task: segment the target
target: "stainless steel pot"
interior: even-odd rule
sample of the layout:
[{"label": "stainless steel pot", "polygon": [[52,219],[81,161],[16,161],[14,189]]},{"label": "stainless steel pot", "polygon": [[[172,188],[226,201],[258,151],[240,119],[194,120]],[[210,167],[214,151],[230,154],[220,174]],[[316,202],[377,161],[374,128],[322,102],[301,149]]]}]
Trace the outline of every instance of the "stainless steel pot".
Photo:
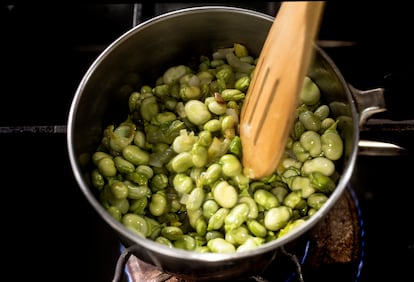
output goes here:
[{"label": "stainless steel pot", "polygon": [[[333,113],[341,120],[340,127],[345,139],[345,154],[338,168],[341,175],[336,189],[322,208],[304,224],[287,235],[251,251],[227,254],[199,253],[170,248],[134,234],[109,215],[101,205],[89,180],[90,164],[90,156],[95,151],[104,127],[110,122],[117,121],[124,117],[129,92],[122,90],[132,78],[135,84],[154,81],[166,67],[187,61],[192,55],[209,54],[218,47],[229,47],[235,42],[243,43],[253,55],[258,56],[274,17],[257,12],[239,8],[219,6],[205,6],[174,11],[158,16],[140,24],[123,35],[110,45],[93,63],[80,83],[73,100],[68,120],[67,137],[68,152],[74,175],[83,193],[91,205],[119,236],[121,242],[127,247],[131,247],[132,254],[144,261],[157,266],[160,270],[180,277],[201,280],[226,279],[255,275],[265,269],[275,257],[280,247],[295,240],[313,227],[335,204],[344,191],[351,177],[357,155],[359,136],[359,124],[373,111],[382,110],[382,91],[376,91],[373,100],[367,92],[362,93],[348,85],[335,65],[323,50],[315,45],[316,57],[308,73],[319,86]],[[131,77],[131,73],[138,74]]]}]

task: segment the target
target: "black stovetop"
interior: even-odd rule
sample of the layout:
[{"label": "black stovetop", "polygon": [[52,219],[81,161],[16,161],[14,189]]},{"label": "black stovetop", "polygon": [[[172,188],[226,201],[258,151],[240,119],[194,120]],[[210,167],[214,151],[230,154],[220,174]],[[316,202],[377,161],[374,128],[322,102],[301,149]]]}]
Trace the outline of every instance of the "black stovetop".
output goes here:
[{"label": "black stovetop", "polygon": [[[68,159],[65,130],[70,105],[77,86],[88,67],[106,46],[137,23],[169,9],[196,4],[141,3],[81,5],[42,4],[3,4],[0,11],[1,63],[0,141],[3,148],[2,160],[3,238],[3,275],[20,280],[34,279],[60,281],[111,281],[120,252],[120,244],[116,235],[103,221],[85,199],[74,179]],[[390,110],[374,117],[379,120],[413,121],[411,80],[414,54],[410,37],[410,8],[389,3],[360,6],[356,3],[338,3],[328,2],[326,7],[319,37],[321,45],[336,64],[348,82],[359,89],[385,87]],[[350,184],[357,198],[363,222],[364,248],[363,265],[357,281],[366,282],[381,276],[384,280],[403,281],[412,276],[408,267],[414,265],[414,234],[412,230],[412,206],[414,194],[411,163],[414,154],[410,146],[414,139],[411,127],[405,130],[383,132],[377,128],[361,132],[361,137],[392,141],[408,148],[407,154],[392,156],[375,156],[359,155]],[[245,2],[225,2],[229,5],[250,8],[272,14],[277,6],[276,2],[249,4]],[[329,278],[344,282],[343,277]],[[134,19],[134,10],[139,17]]]}]

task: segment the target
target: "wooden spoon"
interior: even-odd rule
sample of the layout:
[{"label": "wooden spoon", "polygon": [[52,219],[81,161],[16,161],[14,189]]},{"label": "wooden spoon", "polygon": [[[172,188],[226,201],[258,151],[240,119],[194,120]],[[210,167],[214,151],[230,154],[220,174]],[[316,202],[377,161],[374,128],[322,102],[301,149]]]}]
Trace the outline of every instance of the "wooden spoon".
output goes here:
[{"label": "wooden spoon", "polygon": [[284,153],[287,140],[292,128],[299,95],[313,55],[315,37],[319,29],[320,19],[324,5],[324,1],[288,1],[282,3],[269,32],[263,47],[241,112],[240,123],[240,134],[243,150],[242,162],[248,176],[254,179],[259,179],[273,173],[277,167]]}]

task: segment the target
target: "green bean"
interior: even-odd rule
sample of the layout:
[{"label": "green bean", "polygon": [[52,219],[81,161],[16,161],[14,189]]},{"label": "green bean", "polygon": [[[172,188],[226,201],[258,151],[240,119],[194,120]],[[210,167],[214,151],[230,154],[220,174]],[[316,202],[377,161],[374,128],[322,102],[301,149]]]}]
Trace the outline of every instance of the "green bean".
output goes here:
[{"label": "green bean", "polygon": [[135,170],[135,166],[124,158],[120,156],[116,156],[113,160],[115,164],[115,166],[119,173],[126,174],[133,172]]},{"label": "green bean", "polygon": [[315,157],[320,155],[322,151],[322,144],[321,137],[317,132],[308,130],[303,133],[300,137],[300,142],[303,148],[307,151],[308,151],[311,157]]},{"label": "green bean", "polygon": [[287,189],[283,186],[277,186],[271,189],[271,193],[275,195],[275,196],[279,202],[283,202],[284,199],[288,193],[288,189]]},{"label": "green bean", "polygon": [[183,236],[184,234],[182,230],[178,227],[172,226],[166,226],[161,229],[161,235],[171,241],[173,241],[177,240]]},{"label": "green bean", "polygon": [[272,231],[276,231],[284,227],[292,217],[292,210],[290,207],[284,206],[278,206],[280,207],[276,207],[272,208],[265,213],[264,222],[264,226],[268,229]]},{"label": "green bean", "polygon": [[[152,93],[156,96],[160,98],[163,98],[170,94],[170,86],[167,84],[159,84],[161,85],[157,85],[152,89],[151,93]],[[146,92],[149,93],[151,92]]]},{"label": "green bean", "polygon": [[100,191],[101,190],[102,190],[105,184],[105,180],[103,175],[100,173],[98,169],[93,169],[91,173],[91,177],[92,185]]},{"label": "green bean", "polygon": [[325,104],[323,104],[314,110],[314,114],[322,121],[329,117],[330,111],[329,106]]},{"label": "green bean", "polygon": [[224,236],[222,232],[214,230],[206,232],[205,236],[206,240],[207,241],[208,241],[215,238],[224,238]]},{"label": "green bean", "polygon": [[128,173],[125,177],[126,179],[131,181],[135,183],[135,184],[142,185],[148,185],[148,179],[144,174],[140,173],[135,170],[131,173]]},{"label": "green bean", "polygon": [[296,220],[289,222],[285,227],[280,230],[278,234],[278,238],[284,236],[290,232],[294,229],[299,227],[306,222],[305,221],[304,219],[296,219]]},{"label": "green bean", "polygon": [[118,208],[114,206],[111,206],[106,209],[109,214],[118,221],[121,222],[122,217],[122,213]]},{"label": "green bean", "polygon": [[140,108],[140,98],[141,94],[138,92],[134,91],[134,92],[130,94],[128,102],[129,110],[131,112],[133,112]]},{"label": "green bean", "polygon": [[328,198],[325,194],[321,193],[314,193],[308,197],[307,202],[309,206],[317,210],[320,209],[327,200]]},{"label": "green bean", "polygon": [[190,100],[185,103],[184,107],[185,113],[190,122],[191,122],[196,125],[202,125],[211,119],[211,114],[208,109],[206,105],[202,102],[198,100]]},{"label": "green bean", "polygon": [[145,176],[147,179],[151,179],[153,177],[154,173],[152,169],[149,165],[138,165],[135,169],[136,172],[141,174]]},{"label": "green bean", "polygon": [[301,197],[303,198],[307,198],[312,194],[315,192],[315,188],[311,183],[311,181],[309,177],[301,176],[296,176],[292,178],[292,179],[289,186],[290,187],[292,191],[300,191],[301,193]]},{"label": "green bean", "polygon": [[248,206],[249,211],[247,217],[249,219],[255,219],[257,218],[259,214],[259,210],[256,201],[249,195],[241,195],[239,198],[238,202],[247,204]]},{"label": "green bean", "polygon": [[224,239],[222,238],[216,238],[209,240],[207,243],[208,248],[214,253],[231,253],[236,251],[236,250],[235,246]]},{"label": "green bean", "polygon": [[196,141],[194,134],[190,134],[185,130],[180,130],[180,135],[175,138],[172,144],[173,149],[176,153],[189,152],[192,148]]},{"label": "green bean", "polygon": [[197,187],[191,191],[191,192],[188,199],[187,198],[186,206],[187,210],[192,210],[199,209],[202,205],[204,200],[205,194],[203,188]]},{"label": "green bean", "polygon": [[173,186],[176,191],[180,194],[189,194],[192,190],[194,187],[194,183],[190,176],[187,175],[183,173],[178,173],[174,176],[173,181]]},{"label": "green bean", "polygon": [[323,157],[317,157],[312,159],[311,159],[304,162],[302,168],[301,168],[303,176],[304,175],[308,175],[312,173],[313,172],[319,172],[327,176],[331,176],[335,171],[335,164],[330,159]]},{"label": "green bean", "polygon": [[236,246],[244,244],[249,237],[251,237],[251,235],[247,227],[243,226],[240,226],[236,227],[225,232],[225,240],[231,243]]},{"label": "green bean", "polygon": [[152,122],[153,124],[160,125],[174,121],[177,119],[175,113],[167,111],[158,113],[153,117]]},{"label": "green bean", "polygon": [[164,83],[169,84],[173,83],[177,81],[186,74],[187,74],[189,70],[188,69],[185,65],[180,65],[172,67],[171,67],[164,72],[162,79]]},{"label": "green bean", "polygon": [[249,214],[249,207],[250,206],[245,203],[239,203],[230,210],[229,214],[225,217],[224,224],[224,228],[227,232],[241,226],[247,219]]},{"label": "green bean", "polygon": [[101,174],[106,177],[109,177],[114,176],[117,174],[117,170],[114,162],[112,158],[105,157],[101,159],[100,159],[98,163],[98,169]]},{"label": "green bean", "polygon": [[124,182],[117,180],[110,183],[110,189],[113,196],[117,199],[126,199],[128,196],[128,189],[127,185]]},{"label": "green bean", "polygon": [[109,154],[105,152],[99,151],[97,151],[93,153],[92,157],[92,161],[97,167],[99,162],[99,161],[104,158],[107,158],[112,159],[112,155]]},{"label": "green bean", "polygon": [[220,157],[219,164],[221,165],[222,169],[222,173],[226,176],[230,177],[238,175],[242,172],[242,165],[238,158],[235,155],[231,154],[226,154]]},{"label": "green bean", "polygon": [[210,132],[217,132],[222,130],[222,126],[220,121],[217,119],[211,119],[204,124],[203,129]]},{"label": "green bean", "polygon": [[186,171],[193,166],[192,155],[190,152],[182,152],[177,155],[171,160],[171,167],[175,173],[182,173]]},{"label": "green bean", "polygon": [[265,226],[263,225],[258,221],[254,219],[247,219],[246,222],[247,227],[251,233],[255,236],[264,238],[267,234],[267,230]]},{"label": "green bean", "polygon": [[167,187],[169,183],[167,175],[166,175],[162,173],[158,173],[153,176],[150,181],[151,189],[154,191],[162,190],[166,188],[168,188]]},{"label": "green bean", "polygon": [[182,85],[180,88],[180,97],[185,101],[194,100],[192,99],[197,99],[201,98],[202,94],[200,87],[188,85]]},{"label": "green bean", "polygon": [[304,84],[299,97],[300,97],[300,102],[305,104],[308,105],[314,105],[318,102],[319,102],[321,94],[320,93],[319,87],[314,83],[310,77],[306,76],[304,80]]},{"label": "green bean", "polygon": [[238,199],[238,193],[235,187],[231,185],[226,181],[223,180],[216,184],[212,189],[213,196],[215,201],[222,207],[226,208],[230,208],[234,207],[237,203]]},{"label": "green bean", "polygon": [[248,237],[243,244],[237,247],[236,252],[242,252],[256,249],[256,248],[264,243],[264,240],[259,241],[258,238]]},{"label": "green bean", "polygon": [[224,226],[225,217],[229,214],[230,210],[230,209],[222,207],[223,208],[219,208],[209,219],[208,222],[207,231],[209,231],[218,230]]},{"label": "green bean", "polygon": [[275,207],[278,207],[280,204],[276,197],[270,192],[266,190],[262,189],[259,189],[254,192],[254,199],[257,204],[263,207],[267,210],[269,210]]},{"label": "green bean", "polygon": [[162,244],[171,248],[175,247],[174,246],[172,242],[168,239],[162,236],[158,236],[154,241],[158,243]]},{"label": "green bean", "polygon": [[150,203],[149,204],[149,210],[151,214],[155,216],[159,216],[167,212],[167,200],[166,196],[164,192],[158,191],[157,193],[153,194],[152,194]]},{"label": "green bean", "polygon": [[129,229],[135,233],[141,236],[146,237],[149,230],[147,222],[143,217],[136,214],[132,214],[128,213],[129,214],[125,214],[122,218],[122,223]]},{"label": "green bean", "polygon": [[148,227],[149,231],[147,233],[147,237],[153,240],[154,240],[160,235],[162,226],[161,225],[159,222],[154,219],[147,216],[144,216],[145,221],[146,220]]},{"label": "green bean", "polygon": [[[331,127],[326,130],[322,135],[321,137],[322,149],[323,152],[325,157],[331,160],[337,160],[342,157],[343,151],[343,143],[342,139],[338,133],[335,129],[331,129],[332,127],[331,125]],[[332,126],[334,127],[337,125],[336,124]]]},{"label": "green bean", "polygon": [[149,154],[149,153],[135,145],[130,144],[124,147],[122,151],[122,156],[128,161],[134,164],[135,165],[144,165],[148,164],[150,155]]},{"label": "green bean", "polygon": [[301,142],[297,141],[295,142],[294,142],[292,147],[292,151],[298,161],[303,162],[311,158],[310,155],[310,153],[302,146]]},{"label": "green bean", "polygon": [[321,126],[321,121],[318,116],[313,113],[312,111],[308,110],[305,111],[299,114],[299,119],[300,121],[304,126],[306,130],[311,130],[317,132],[320,130]]},{"label": "green bean", "polygon": [[236,80],[235,85],[235,89],[236,89],[242,92],[246,92],[248,88],[250,85],[251,80],[249,76],[245,75]]},{"label": "green bean", "polygon": [[286,195],[286,196],[283,201],[283,204],[286,206],[292,208],[290,209],[295,209],[296,207],[302,199],[301,196],[301,191],[293,191]]},{"label": "green bean", "polygon": [[202,181],[203,185],[211,185],[217,181],[221,175],[222,171],[222,168],[220,164],[214,163],[209,166],[203,175],[203,179]]},{"label": "green bean", "polygon": [[244,99],[246,94],[237,89],[226,89],[221,92],[221,94],[222,98],[226,101],[239,101]]},{"label": "green bean", "polygon": [[140,215],[145,215],[146,213],[146,209],[148,205],[148,198],[146,197],[141,197],[143,198],[134,199],[131,201],[129,206],[128,209],[129,212]]},{"label": "green bean", "polygon": [[310,173],[309,177],[310,181],[310,184],[316,189],[321,192],[328,194],[332,193],[336,187],[336,185],[334,181],[329,177],[319,172],[315,171],[315,172]]},{"label": "green bean", "polygon": [[202,205],[202,213],[205,218],[208,219],[220,208],[216,201],[212,199],[207,199],[209,200],[204,201]]},{"label": "green bean", "polygon": [[174,247],[182,249],[192,251],[190,250],[195,250],[196,246],[196,244],[195,240],[192,236],[184,234],[179,238],[173,242]]},{"label": "green bean", "polygon": [[149,121],[159,113],[159,106],[158,104],[155,96],[149,96],[142,100],[140,108],[140,112],[141,116],[144,120]]}]

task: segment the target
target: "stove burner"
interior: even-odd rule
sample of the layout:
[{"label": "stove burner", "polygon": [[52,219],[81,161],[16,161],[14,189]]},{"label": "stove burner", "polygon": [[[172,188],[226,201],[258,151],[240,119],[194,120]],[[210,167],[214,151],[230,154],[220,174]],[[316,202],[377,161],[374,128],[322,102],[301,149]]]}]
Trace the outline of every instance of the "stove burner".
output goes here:
[{"label": "stove burner", "polygon": [[[347,189],[337,203],[325,217],[310,231],[296,240],[282,247],[280,252],[265,271],[255,276],[233,280],[237,282],[275,282],[282,281],[286,282],[331,281],[358,281],[363,264],[364,252],[364,232],[361,212],[357,198],[353,189],[348,185]],[[114,281],[119,281],[124,271],[128,282],[148,281],[153,282],[194,282],[191,280],[183,279],[161,271],[154,266],[143,261],[131,254],[121,245],[121,256],[117,264],[117,270]]]}]

